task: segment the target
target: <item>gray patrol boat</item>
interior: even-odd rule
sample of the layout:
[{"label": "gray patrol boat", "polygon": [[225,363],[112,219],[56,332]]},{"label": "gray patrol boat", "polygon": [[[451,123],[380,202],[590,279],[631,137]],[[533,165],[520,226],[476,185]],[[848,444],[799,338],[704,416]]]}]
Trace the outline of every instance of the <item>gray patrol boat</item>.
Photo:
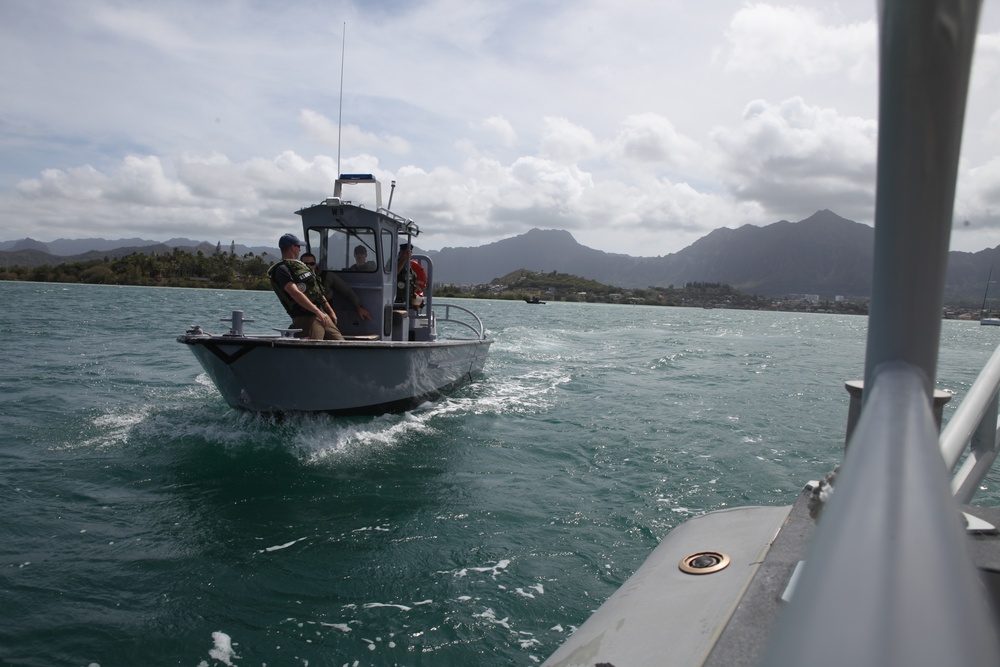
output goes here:
[{"label": "gray patrol boat", "polygon": [[[374,414],[405,411],[437,397],[482,372],[492,342],[478,316],[462,306],[434,302],[433,262],[425,255],[413,255],[410,269],[397,273],[399,247],[420,233],[416,223],[382,207],[381,184],[370,174],[341,175],[336,181],[333,197],[299,210],[308,251],[317,257],[316,271],[327,289],[347,298],[331,298],[345,341],[325,341],[294,338],[295,330],[274,328],[262,334],[248,334],[243,311],[232,311],[228,333],[209,334],[197,325],[176,339],[190,348],[228,404],[234,408],[264,413],[323,412],[338,414]],[[374,209],[342,199],[343,187],[374,185]],[[420,294],[421,307],[395,301],[399,294]],[[358,305],[370,313],[371,319],[360,318]]]}]

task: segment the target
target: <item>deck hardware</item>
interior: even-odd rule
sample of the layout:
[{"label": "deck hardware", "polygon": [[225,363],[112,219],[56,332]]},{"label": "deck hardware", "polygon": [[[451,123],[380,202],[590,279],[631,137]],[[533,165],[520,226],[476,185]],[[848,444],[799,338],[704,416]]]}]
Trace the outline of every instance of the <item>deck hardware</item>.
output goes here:
[{"label": "deck hardware", "polygon": [[256,320],[250,319],[244,319],[243,315],[244,311],[240,310],[233,310],[230,318],[223,318],[219,321],[226,322],[230,322],[232,327],[228,333],[223,335],[238,337],[244,337],[244,323],[251,323]]},{"label": "deck hardware", "polygon": [[703,551],[685,557],[679,564],[679,569],[684,573],[697,575],[708,574],[720,571],[727,567],[731,560],[729,556],[721,552]]}]

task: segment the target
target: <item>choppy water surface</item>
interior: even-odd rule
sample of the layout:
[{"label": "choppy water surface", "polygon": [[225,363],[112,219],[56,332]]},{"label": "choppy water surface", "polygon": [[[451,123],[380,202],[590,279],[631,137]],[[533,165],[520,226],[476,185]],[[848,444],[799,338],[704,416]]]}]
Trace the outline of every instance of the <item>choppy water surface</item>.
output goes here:
[{"label": "choppy water surface", "polygon": [[[0,504],[4,509],[0,567],[0,662],[12,665],[532,665],[542,660],[633,572],[668,530],[690,516],[737,504],[789,504],[804,482],[830,470],[840,457],[848,400],[841,383],[863,375],[864,317],[553,303],[541,306],[495,301],[461,302],[479,313],[495,340],[484,377],[448,398],[407,414],[368,418],[297,416],[275,421],[233,411],[223,402],[186,348],[174,341],[193,322],[217,332],[231,309],[243,309],[261,331],[286,324],[276,299],[265,293],[0,282],[0,428]],[[969,322],[945,322],[939,386],[963,394],[996,344],[998,331]],[[996,501],[996,483],[991,476],[981,498]]]}]

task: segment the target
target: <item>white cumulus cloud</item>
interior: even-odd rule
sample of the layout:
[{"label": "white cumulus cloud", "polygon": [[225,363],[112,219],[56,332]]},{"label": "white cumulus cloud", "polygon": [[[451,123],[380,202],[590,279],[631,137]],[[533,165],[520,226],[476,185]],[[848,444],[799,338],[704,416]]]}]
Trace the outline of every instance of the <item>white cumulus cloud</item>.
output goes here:
[{"label": "white cumulus cloud", "polygon": [[800,215],[804,210],[828,208],[853,219],[871,220],[874,202],[877,125],[874,120],[841,116],[836,110],[811,106],[800,98],[792,98],[775,105],[758,99],[747,105],[741,126],[716,129],[711,135],[721,155],[720,178],[738,199],[757,202],[769,211]]}]

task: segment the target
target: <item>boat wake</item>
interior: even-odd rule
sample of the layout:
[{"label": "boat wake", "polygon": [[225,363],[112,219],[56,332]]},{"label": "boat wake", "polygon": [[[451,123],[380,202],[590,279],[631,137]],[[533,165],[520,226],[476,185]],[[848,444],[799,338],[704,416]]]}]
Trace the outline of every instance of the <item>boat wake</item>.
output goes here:
[{"label": "boat wake", "polygon": [[134,403],[114,405],[83,415],[72,435],[54,445],[56,449],[80,449],[99,451],[125,448],[198,450],[207,447],[221,448],[230,455],[259,450],[284,450],[302,464],[326,466],[360,462],[382,455],[419,437],[436,432],[441,421],[478,415],[491,416],[544,413],[552,409],[559,386],[572,380],[566,368],[556,365],[537,368],[518,376],[488,375],[440,401],[426,403],[410,412],[369,417],[338,417],[322,414],[303,414],[272,416],[231,410],[221,398],[206,374],[198,375],[195,383],[181,390],[154,389]]},{"label": "boat wake", "polygon": [[427,404],[431,409],[374,417],[337,417],[321,414],[303,414],[272,416],[231,410],[220,398],[207,376],[200,375],[195,385],[180,392],[153,392],[138,403],[109,406],[93,413],[83,415],[68,438],[54,444],[54,449],[104,451],[123,448],[189,450],[210,447],[225,450],[229,455],[262,450],[283,450],[303,464],[314,465],[360,461],[393,449],[432,429],[431,423],[440,412],[435,404]]},{"label": "boat wake", "polygon": [[535,369],[523,375],[503,378],[489,377],[464,391],[429,407],[427,414],[437,416],[534,414],[547,412],[555,403],[554,395],[560,385],[570,382],[572,378],[564,369],[557,367]]},{"label": "boat wake", "polygon": [[302,463],[313,465],[319,464],[324,465],[360,460],[389,451],[408,441],[416,434],[425,433],[431,429],[425,417],[408,414],[383,416],[368,420],[347,420],[321,416],[302,415],[290,448]]}]

